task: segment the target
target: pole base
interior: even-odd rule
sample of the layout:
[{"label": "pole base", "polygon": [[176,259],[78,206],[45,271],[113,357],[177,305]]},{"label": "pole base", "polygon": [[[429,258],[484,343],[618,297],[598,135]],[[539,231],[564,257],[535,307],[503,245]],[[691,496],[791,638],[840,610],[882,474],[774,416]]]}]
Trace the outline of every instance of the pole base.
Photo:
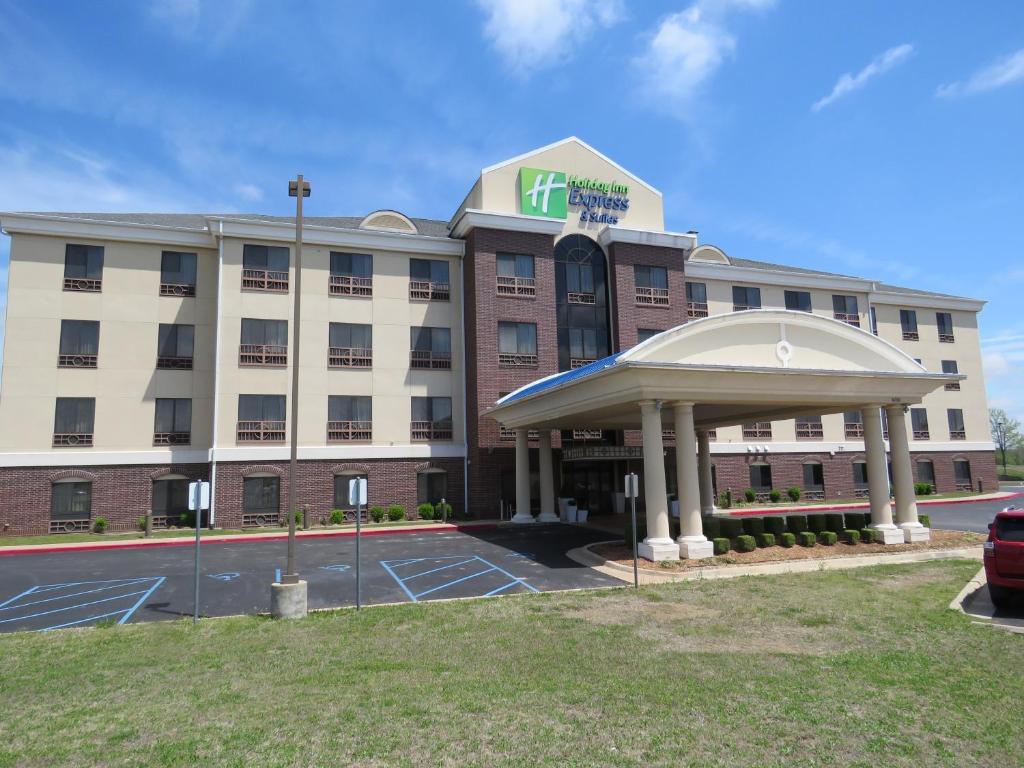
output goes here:
[{"label": "pole base", "polygon": [[528,524],[536,522],[535,518],[530,514],[516,513],[511,520],[512,523],[523,524]]},{"label": "pole base", "polygon": [[915,543],[928,542],[930,539],[930,529],[925,527],[921,523],[902,524],[901,527],[905,543]]},{"label": "pole base", "polygon": [[664,539],[651,539],[649,538],[638,544],[637,548],[639,556],[652,562],[667,561],[676,561],[680,559],[680,549],[678,544],[670,538]]},{"label": "pole base", "polygon": [[712,542],[702,536],[700,537],[680,537],[678,540],[680,558],[685,559],[699,559],[710,558],[714,556],[714,548]]},{"label": "pole base", "polygon": [[307,582],[302,580],[294,584],[271,583],[271,617],[277,619],[296,619],[306,617],[308,612],[307,597]]},{"label": "pole base", "polygon": [[561,522],[557,514],[553,512],[542,512],[535,521],[544,523]]},{"label": "pole base", "polygon": [[902,530],[893,525],[873,525],[869,526],[876,531],[877,542],[886,545],[900,544],[904,543],[904,534]]}]

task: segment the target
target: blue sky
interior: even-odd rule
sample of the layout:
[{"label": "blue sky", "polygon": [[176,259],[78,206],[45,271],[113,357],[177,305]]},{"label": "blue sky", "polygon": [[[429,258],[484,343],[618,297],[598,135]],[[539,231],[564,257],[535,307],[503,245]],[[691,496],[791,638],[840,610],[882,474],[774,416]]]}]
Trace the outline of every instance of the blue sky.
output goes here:
[{"label": "blue sky", "polygon": [[[664,191],[668,229],[692,230],[734,255],[824,269],[986,299],[981,321],[990,399],[1024,420],[1024,325],[1018,299],[1024,287],[1024,3],[812,2],[793,0],[699,0],[675,2],[600,0],[358,3],[221,0],[155,0],[151,2],[0,2],[0,210],[290,212],[285,182],[301,170],[315,185],[307,210],[312,215],[358,215],[383,206],[426,217],[448,218],[482,167],[569,135],[577,135]],[[6,286],[8,238],[0,238],[0,293]]]}]

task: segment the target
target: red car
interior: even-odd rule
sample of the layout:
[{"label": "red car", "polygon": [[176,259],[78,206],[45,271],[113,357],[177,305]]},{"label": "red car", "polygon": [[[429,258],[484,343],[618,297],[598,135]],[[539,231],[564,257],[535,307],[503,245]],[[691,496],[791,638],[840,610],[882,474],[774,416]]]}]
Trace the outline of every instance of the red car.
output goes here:
[{"label": "red car", "polygon": [[997,608],[1006,606],[1016,593],[1024,596],[1024,509],[1009,507],[997,513],[994,521],[989,526],[989,538],[984,544],[984,563],[990,596],[993,603]]}]

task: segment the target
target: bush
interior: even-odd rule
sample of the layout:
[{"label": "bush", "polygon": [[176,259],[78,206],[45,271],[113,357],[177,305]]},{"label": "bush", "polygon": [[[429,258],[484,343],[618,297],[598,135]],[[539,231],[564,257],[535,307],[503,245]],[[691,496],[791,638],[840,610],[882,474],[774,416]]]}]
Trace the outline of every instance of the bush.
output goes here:
[{"label": "bush", "polygon": [[844,530],[844,517],[842,513],[825,513],[825,529],[838,534]]},{"label": "bush", "polygon": [[786,531],[786,520],[784,517],[776,516],[769,516],[764,518],[763,519],[763,527],[765,532],[773,534],[777,537]]},{"label": "bush", "polygon": [[820,534],[820,540],[823,545],[828,546],[832,546],[836,544],[838,539],[837,533],[833,531],[825,531]]},{"label": "bush", "polygon": [[826,523],[825,514],[821,513],[807,514],[807,528],[805,529],[815,533],[820,533],[826,530]]},{"label": "bush", "polygon": [[779,545],[785,548],[790,548],[795,545],[796,541],[795,534],[787,531],[782,533],[779,537]]},{"label": "bush", "polygon": [[190,511],[180,513],[179,520],[179,524],[183,527],[193,527],[194,513]]},{"label": "bush", "polygon": [[720,536],[732,540],[743,534],[743,525],[742,520],[735,518],[722,518],[720,521]]},{"label": "bush", "polygon": [[914,484],[915,494],[918,495],[931,495],[934,491],[933,486],[929,483],[918,482]]},{"label": "bush", "polygon": [[860,512],[847,512],[844,516],[845,528],[859,530],[867,526],[868,520],[867,514]]},{"label": "bush", "polygon": [[865,527],[859,530],[861,542],[868,544],[876,542],[879,538],[876,530],[869,527]]},{"label": "bush", "polygon": [[140,531],[145,531],[146,523],[146,516],[142,515],[137,518],[137,526]]},{"label": "bush", "polygon": [[295,523],[298,525],[301,525],[303,521],[303,514],[301,509],[296,509],[293,514],[294,514]]},{"label": "bush", "polygon": [[803,531],[799,533],[798,538],[800,545],[806,547],[813,547],[816,542],[816,534],[812,531]]},{"label": "bush", "polygon": [[923,526],[927,528],[931,528],[930,517],[928,514],[919,514],[918,517],[919,521]]},{"label": "bush", "polygon": [[434,519],[447,521],[453,519],[453,509],[451,504],[446,503],[442,504],[440,503],[434,506]]},{"label": "bush", "polygon": [[93,523],[93,528],[94,532],[100,534],[104,533],[108,526],[108,520],[104,517],[97,517]]},{"label": "bush", "polygon": [[736,547],[737,551],[742,552],[750,552],[755,550],[757,545],[755,537],[750,535],[742,535],[737,538]]},{"label": "bush", "polygon": [[727,553],[730,548],[730,540],[723,537],[713,538],[713,553],[716,555],[722,555]]},{"label": "bush", "polygon": [[758,547],[765,548],[774,546],[776,542],[776,536],[772,533],[761,533],[756,538]]},{"label": "bush", "polygon": [[726,509],[733,507],[733,497],[731,489],[727,489],[719,494],[719,507]]},{"label": "bush", "polygon": [[388,507],[387,516],[389,521],[399,521],[405,519],[406,515],[406,510],[404,506],[400,505],[392,505]]},{"label": "bush", "polygon": [[383,521],[385,517],[385,509],[381,506],[374,506],[369,508],[369,516],[375,523],[379,523]]},{"label": "bush", "polygon": [[843,541],[848,544],[858,544],[861,537],[860,531],[857,529],[845,529],[842,533]]},{"label": "bush", "polygon": [[791,501],[795,502],[799,501],[801,496],[801,492],[800,488],[796,487],[790,487],[786,492]]},{"label": "bush", "polygon": [[787,530],[795,536],[801,532],[808,529],[808,521],[806,515],[790,515],[785,518]]},{"label": "bush", "polygon": [[424,520],[431,520],[434,518],[435,512],[433,505],[429,503],[423,503],[418,505],[417,510],[419,517]]},{"label": "bush", "polygon": [[755,537],[765,532],[764,518],[754,517],[741,519],[742,527],[745,534]]},{"label": "bush", "polygon": [[772,489],[769,493],[769,498],[772,503],[778,503],[781,499],[782,495],[780,491],[776,489]]},{"label": "bush", "polygon": [[333,509],[330,513],[329,520],[332,525],[338,525],[343,523],[345,518],[343,510],[339,509]]},{"label": "bush", "polygon": [[751,503],[755,501],[757,496],[756,492],[753,488],[749,488],[744,491],[744,497],[747,502]]},{"label": "bush", "polygon": [[721,533],[720,519],[712,516],[702,517],[702,532],[705,537],[710,540],[719,537]]}]

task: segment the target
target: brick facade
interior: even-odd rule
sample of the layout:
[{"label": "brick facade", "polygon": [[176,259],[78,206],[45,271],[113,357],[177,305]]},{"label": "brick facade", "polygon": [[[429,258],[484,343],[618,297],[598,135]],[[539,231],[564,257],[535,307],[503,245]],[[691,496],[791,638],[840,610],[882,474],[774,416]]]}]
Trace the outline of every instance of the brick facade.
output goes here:
[{"label": "brick facade", "polygon": [[[687,319],[685,277],[685,251],[679,249],[622,243],[613,243],[609,250],[609,278],[612,284],[613,306],[613,348],[618,352],[636,345],[638,329],[650,329],[663,331],[685,323]],[[636,265],[662,267],[666,268],[670,303],[666,306],[637,305],[636,300],[636,286],[634,269]]]}]

